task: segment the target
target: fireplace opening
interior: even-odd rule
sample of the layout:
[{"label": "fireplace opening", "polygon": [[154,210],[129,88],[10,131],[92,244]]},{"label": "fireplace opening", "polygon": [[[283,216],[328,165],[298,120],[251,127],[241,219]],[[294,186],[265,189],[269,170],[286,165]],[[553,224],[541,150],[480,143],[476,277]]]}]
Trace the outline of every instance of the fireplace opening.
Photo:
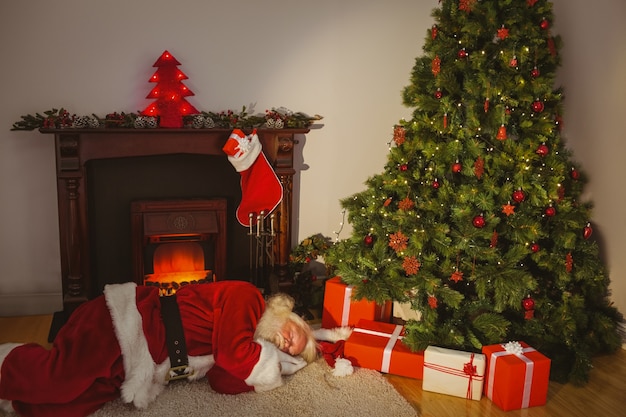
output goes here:
[{"label": "fireplace opening", "polygon": [[214,281],[215,277],[211,267],[206,265],[205,258],[208,254],[198,242],[178,242],[174,243],[165,243],[158,245],[152,254],[152,273],[147,267],[144,276],[144,285],[155,285],[166,289],[170,288],[175,289],[180,285],[191,282]]},{"label": "fireplace opening", "polygon": [[166,200],[145,200],[131,202],[131,240],[133,255],[133,265],[135,280],[138,284],[158,286],[163,294],[174,294],[179,287],[192,283],[200,283],[226,279],[227,225],[227,201],[223,199],[180,199]]},{"label": "fireplace opening", "polygon": [[[133,281],[141,283],[135,260],[134,250],[146,255],[173,237],[164,231],[150,233],[153,239],[150,246],[147,241],[138,249],[133,249],[132,205],[137,202],[146,201],[160,202],[221,200],[225,211],[224,229],[227,233],[224,270],[220,273],[212,255],[205,256],[206,270],[211,270],[217,280],[229,279],[250,280],[249,245],[248,229],[238,224],[234,213],[241,199],[240,175],[233,168],[227,158],[211,155],[170,154],[164,155],[90,160],[86,165],[86,176],[88,184],[88,219],[91,238],[89,242],[90,257],[89,262],[91,281],[87,283],[90,299],[101,294],[106,284]],[[197,231],[184,237],[180,232],[176,239],[193,240],[202,247],[204,253],[213,253],[216,238],[209,223],[218,221],[207,214],[203,217],[196,213],[192,216],[172,217],[171,221],[180,225],[184,223],[202,223],[202,232]],[[152,213],[149,217],[150,221],[157,222],[158,214]],[[185,209],[182,213],[192,213],[196,209]],[[145,273],[142,266],[141,277]]]}]

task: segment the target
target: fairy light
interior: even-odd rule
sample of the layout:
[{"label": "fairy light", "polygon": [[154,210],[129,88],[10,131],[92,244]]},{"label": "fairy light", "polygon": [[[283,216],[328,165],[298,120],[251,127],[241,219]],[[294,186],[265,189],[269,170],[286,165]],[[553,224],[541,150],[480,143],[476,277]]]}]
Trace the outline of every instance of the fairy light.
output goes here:
[{"label": "fairy light", "polygon": [[345,208],[341,211],[342,217],[342,219],[339,224],[339,230],[337,231],[333,231],[333,234],[335,234],[335,242],[338,242],[339,240],[340,235],[344,227],[346,213],[346,209]]}]

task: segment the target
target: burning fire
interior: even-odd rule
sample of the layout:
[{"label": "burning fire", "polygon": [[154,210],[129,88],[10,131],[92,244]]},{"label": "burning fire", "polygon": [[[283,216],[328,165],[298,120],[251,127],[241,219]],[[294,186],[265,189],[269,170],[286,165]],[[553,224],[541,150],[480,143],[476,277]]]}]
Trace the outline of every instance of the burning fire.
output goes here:
[{"label": "burning fire", "polygon": [[191,283],[201,282],[214,281],[213,271],[205,270],[204,254],[201,246],[195,242],[176,242],[162,244],[157,247],[154,253],[153,260],[153,269],[154,273],[145,275],[144,280],[145,285],[157,286],[161,288],[161,292],[165,294],[172,294],[181,286]]}]

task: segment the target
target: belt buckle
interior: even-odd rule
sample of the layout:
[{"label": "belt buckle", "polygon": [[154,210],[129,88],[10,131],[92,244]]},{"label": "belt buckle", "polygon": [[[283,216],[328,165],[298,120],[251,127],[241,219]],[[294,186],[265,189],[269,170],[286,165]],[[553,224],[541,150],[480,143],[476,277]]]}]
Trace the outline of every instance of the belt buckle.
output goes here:
[{"label": "belt buckle", "polygon": [[[195,371],[187,365],[181,365],[183,366],[178,366],[170,368],[165,380],[169,382],[169,381],[173,381],[183,379],[190,377],[195,374]],[[185,371],[190,370],[190,373]]]}]

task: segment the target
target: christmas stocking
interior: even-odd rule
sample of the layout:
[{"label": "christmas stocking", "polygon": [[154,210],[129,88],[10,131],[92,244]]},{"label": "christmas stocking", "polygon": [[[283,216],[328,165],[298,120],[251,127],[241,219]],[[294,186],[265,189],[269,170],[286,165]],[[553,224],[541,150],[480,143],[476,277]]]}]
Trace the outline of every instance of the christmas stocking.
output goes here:
[{"label": "christmas stocking", "polygon": [[222,150],[228,155],[229,160],[241,177],[241,186],[242,198],[236,213],[237,220],[244,226],[250,227],[250,213],[254,219],[263,211],[266,216],[277,207],[283,197],[283,188],[275,172],[262,151],[262,147],[255,130],[248,137],[240,129],[234,129]]}]

